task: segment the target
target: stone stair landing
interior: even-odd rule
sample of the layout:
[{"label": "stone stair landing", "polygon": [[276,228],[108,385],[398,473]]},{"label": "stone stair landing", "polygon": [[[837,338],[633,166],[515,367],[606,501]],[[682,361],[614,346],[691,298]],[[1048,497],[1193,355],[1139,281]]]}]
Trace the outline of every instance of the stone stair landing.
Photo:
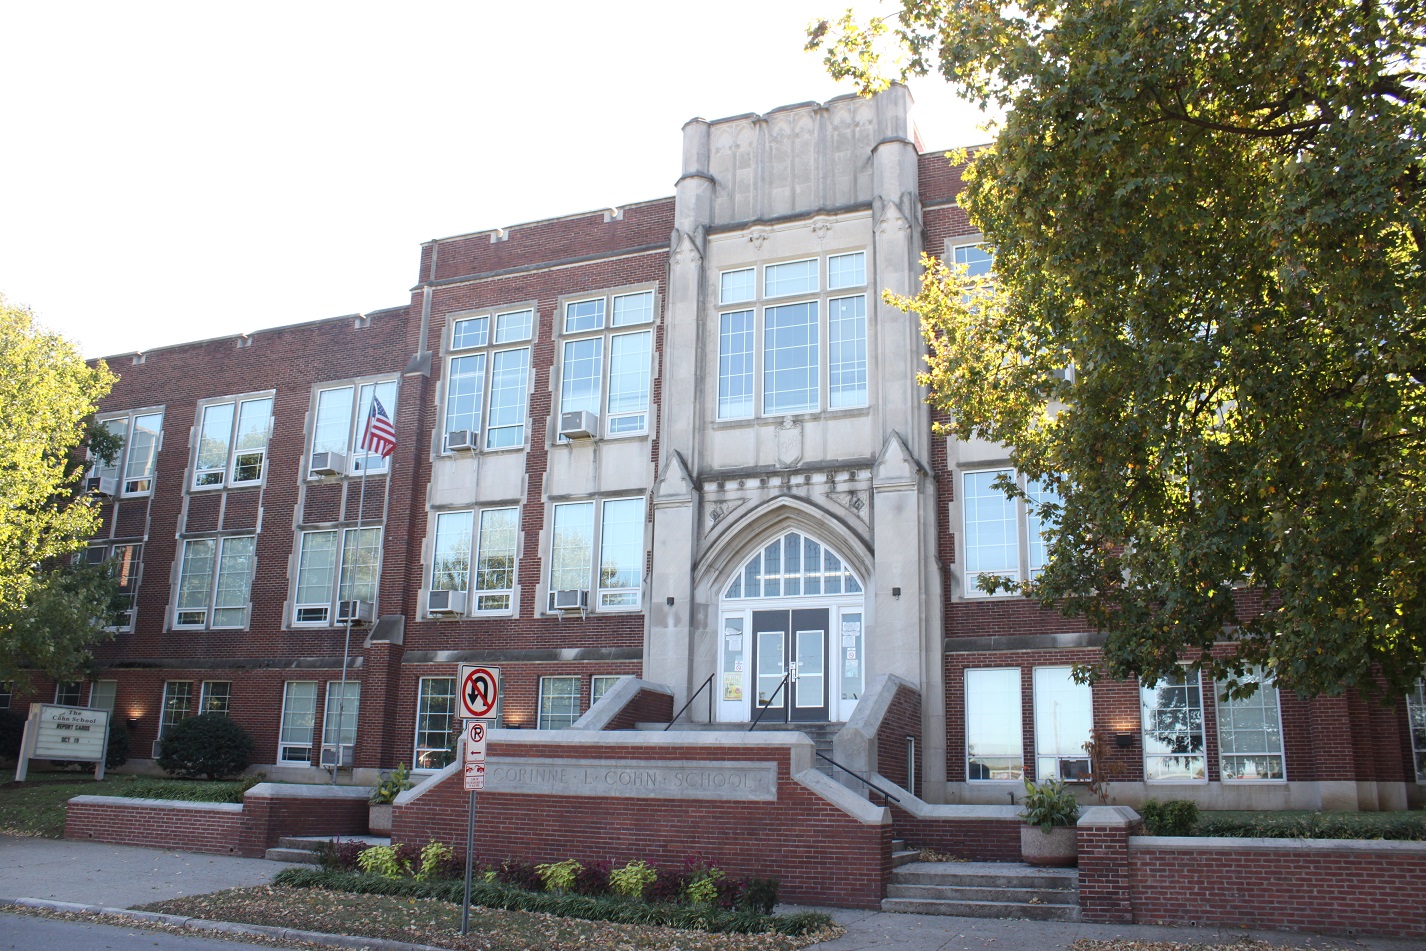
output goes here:
[{"label": "stone stair landing", "polygon": [[1046,921],[1079,921],[1078,877],[1075,869],[1048,869],[1013,863],[971,862],[911,862],[894,868],[882,911],[984,918],[1015,918]]}]

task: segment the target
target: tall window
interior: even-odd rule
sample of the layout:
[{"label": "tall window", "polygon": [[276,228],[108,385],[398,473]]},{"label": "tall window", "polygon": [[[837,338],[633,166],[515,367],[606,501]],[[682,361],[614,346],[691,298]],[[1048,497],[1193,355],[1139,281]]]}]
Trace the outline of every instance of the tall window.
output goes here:
[{"label": "tall window", "polygon": [[182,628],[242,628],[248,624],[251,585],[255,564],[256,537],[250,535],[221,538],[192,539],[184,542],[174,626]]},{"label": "tall window", "polygon": [[528,308],[510,311],[452,318],[447,375],[443,450],[451,449],[450,433],[463,431],[469,434],[466,444],[489,450],[524,447],[528,408],[530,349],[534,311]]},{"label": "tall window", "polygon": [[309,477],[315,478],[335,474],[385,473],[389,461],[376,453],[370,453],[360,447],[373,398],[378,399],[393,422],[396,417],[397,384],[395,380],[384,380],[319,389],[316,398],[315,417],[312,430]]},{"label": "tall window", "polygon": [[978,669],[965,670],[965,709],[967,744],[967,776],[968,780],[1019,781],[1023,779],[1023,751],[1020,672],[1018,668]]},{"label": "tall window", "polygon": [[1414,690],[1407,695],[1407,710],[1414,760],[1417,782],[1426,783],[1426,681],[1419,680]]},{"label": "tall window", "polygon": [[555,608],[557,591],[596,589],[590,604],[603,609],[636,609],[640,606],[645,554],[644,498],[563,503],[554,505],[550,579],[550,607]]},{"label": "tall window", "polygon": [[456,727],[455,708],[455,678],[421,678],[419,686],[414,756],[415,769],[433,770],[442,768],[453,760],[452,741]]},{"label": "tall window", "polygon": [[204,714],[212,713],[229,716],[232,693],[232,683],[228,681],[204,681],[201,687],[199,713]]},{"label": "tall window", "polygon": [[1255,669],[1246,678],[1258,684],[1257,690],[1248,698],[1228,698],[1225,684],[1215,684],[1215,691],[1220,761],[1220,778],[1225,781],[1260,781],[1285,779],[1284,758],[1279,695],[1275,682]]},{"label": "tall window", "polygon": [[576,676],[540,677],[538,729],[546,730],[565,729],[572,725],[579,717],[580,678]]},{"label": "tall window", "polygon": [[134,606],[140,575],[142,545],[135,543],[123,544],[92,544],[88,549],[86,555],[89,564],[99,564],[109,562],[117,588],[113,605],[118,620],[112,630],[125,631],[133,629],[135,615]]},{"label": "tall window", "polygon": [[158,409],[111,416],[98,420],[100,424],[121,440],[121,448],[110,465],[96,464],[91,471],[91,478],[102,481],[91,484],[96,488],[112,485],[116,494],[132,495],[146,495],[152,492],[157,453],[161,447],[163,410]]},{"label": "tall window", "polygon": [[1200,681],[1198,670],[1185,670],[1169,679],[1161,679],[1156,687],[1141,687],[1141,710],[1146,780],[1152,782],[1174,782],[1206,780],[1206,761]]},{"label": "tall window", "polygon": [[323,750],[334,750],[338,743],[349,750],[353,748],[356,740],[360,699],[360,682],[352,680],[346,681],[344,693],[342,680],[328,682],[325,700],[323,724]]},{"label": "tall window", "polygon": [[[965,592],[966,597],[985,596],[977,585],[982,576],[996,576],[1015,581],[1025,581],[1037,577],[1049,559],[1044,533],[1051,523],[1052,511],[1044,507],[1059,504],[1058,494],[1035,479],[1025,483],[1011,468],[964,472],[963,481]],[[1027,498],[1008,498],[997,483],[1002,478],[1019,480]]]},{"label": "tall window", "polygon": [[109,680],[101,680],[92,682],[88,706],[93,709],[100,709],[112,712],[116,704],[117,692],[117,681]]},{"label": "tall window", "polygon": [[262,480],[271,426],[273,400],[271,396],[260,396],[206,404],[202,409],[193,485],[197,488],[207,488],[256,484]]},{"label": "tall window", "polygon": [[761,266],[761,283],[756,266],[721,272],[719,288],[718,419],[744,419],[757,415],[774,416],[868,406],[866,253],[858,251]]},{"label": "tall window", "polygon": [[335,602],[354,600],[375,602],[381,541],[381,528],[310,531],[302,534],[299,558],[294,621],[299,624],[330,624],[335,617]]},{"label": "tall window", "polygon": [[178,723],[192,715],[192,682],[171,682],[165,682],[161,719],[158,737],[161,738]]},{"label": "tall window", "polygon": [[[440,591],[469,591],[471,586],[472,549],[474,545],[474,597],[469,607],[474,613],[510,611],[512,604],[518,523],[518,508],[502,508],[481,510],[477,521],[471,511],[445,512],[437,514],[430,589]],[[478,526],[472,538],[472,524]]]},{"label": "tall window", "polygon": [[586,410],[600,419],[603,435],[610,437],[647,433],[652,357],[652,330],[638,329],[653,322],[655,295],[651,290],[565,302],[564,308],[560,403],[560,413]]},{"label": "tall window", "polygon": [[310,763],[315,723],[316,700],[318,684],[314,681],[290,682],[285,684],[279,743],[278,763]]},{"label": "tall window", "polygon": [[1090,763],[1084,744],[1092,738],[1091,687],[1074,681],[1071,667],[1038,667],[1033,670],[1036,778],[1042,781],[1048,778],[1078,781],[1090,779]]},{"label": "tall window", "polygon": [[0,682],[0,710],[9,710],[13,700],[13,683],[8,681]]},{"label": "tall window", "polygon": [[994,254],[992,250],[983,244],[960,245],[952,249],[953,263],[966,267],[966,277],[983,277],[991,274],[994,258]]},{"label": "tall window", "polygon": [[623,675],[595,675],[591,677],[590,698],[590,707],[598,703],[602,696],[620,680]]}]

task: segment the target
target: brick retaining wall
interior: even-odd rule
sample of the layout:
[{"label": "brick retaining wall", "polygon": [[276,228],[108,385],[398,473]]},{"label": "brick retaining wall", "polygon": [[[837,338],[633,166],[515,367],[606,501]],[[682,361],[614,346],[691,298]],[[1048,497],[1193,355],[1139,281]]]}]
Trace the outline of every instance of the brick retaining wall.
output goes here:
[{"label": "brick retaining wall", "polygon": [[[679,867],[688,856],[701,855],[734,876],[777,876],[784,901],[867,908],[879,907],[890,871],[891,823],[887,814],[811,768],[814,747],[806,738],[792,734],[587,732],[551,734],[496,729],[490,733],[488,756],[509,765],[524,759],[597,761],[617,770],[620,763],[661,762],[688,764],[709,763],[774,764],[775,799],[692,798],[671,792],[653,797],[485,791],[477,794],[476,861],[487,864],[512,859],[541,863],[573,858],[585,863],[606,860],[619,864],[638,858],[663,867]],[[392,839],[419,844],[433,837],[464,854],[469,800],[457,769],[448,768],[424,787],[397,798]]]}]

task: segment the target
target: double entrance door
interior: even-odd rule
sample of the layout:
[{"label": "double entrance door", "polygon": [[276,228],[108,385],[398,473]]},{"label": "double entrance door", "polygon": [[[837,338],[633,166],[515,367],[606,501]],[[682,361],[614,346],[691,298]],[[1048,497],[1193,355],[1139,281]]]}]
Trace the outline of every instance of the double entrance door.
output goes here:
[{"label": "double entrance door", "polygon": [[764,720],[827,721],[829,717],[828,636],[830,611],[825,608],[815,609],[752,611],[755,684],[753,717],[765,706]]}]

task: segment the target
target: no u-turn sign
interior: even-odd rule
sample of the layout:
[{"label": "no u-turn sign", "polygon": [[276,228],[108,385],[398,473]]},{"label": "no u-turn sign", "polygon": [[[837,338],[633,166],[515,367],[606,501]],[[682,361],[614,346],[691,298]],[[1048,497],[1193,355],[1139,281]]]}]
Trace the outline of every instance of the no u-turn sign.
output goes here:
[{"label": "no u-turn sign", "polygon": [[463,664],[460,668],[460,674],[458,682],[459,713],[460,719],[483,719],[493,717],[497,708],[500,686],[500,672],[498,667],[486,667]]}]

